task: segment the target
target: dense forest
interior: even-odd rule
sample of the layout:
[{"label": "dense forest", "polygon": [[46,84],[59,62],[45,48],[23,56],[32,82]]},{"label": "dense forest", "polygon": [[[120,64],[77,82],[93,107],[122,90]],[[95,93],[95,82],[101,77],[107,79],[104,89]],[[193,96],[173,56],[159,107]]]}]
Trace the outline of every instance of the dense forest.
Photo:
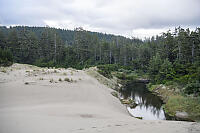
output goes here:
[{"label": "dense forest", "polygon": [[9,27],[11,28],[1,27],[0,30],[0,45],[2,49],[10,49],[14,57],[14,62],[34,64],[38,65],[51,66],[56,66],[69,67],[82,68],[87,65],[102,64],[109,64],[118,63],[122,64],[122,61],[125,65],[128,61],[128,56],[127,59],[123,59],[125,56],[128,45],[142,44],[142,41],[138,39],[129,39],[121,36],[117,36],[106,34],[86,31],[81,28],[77,28],[73,31],[44,27],[27,27],[19,26],[17,27]]},{"label": "dense forest", "polygon": [[73,67],[79,69],[96,65],[110,64],[141,73],[148,74],[149,77],[154,84],[160,83],[175,82],[187,88],[185,93],[200,95],[200,28],[198,28],[194,31],[190,31],[190,29],[184,29],[180,27],[177,28],[173,31],[169,31],[158,36],[147,39],[143,41],[139,39],[135,38],[130,39],[125,37],[87,31],[80,27],[73,30],[67,30],[44,27],[34,27],[18,26],[8,28],[4,27],[0,27],[0,61],[1,65],[6,65],[13,61],[15,62],[33,64],[38,66],[57,67]]}]

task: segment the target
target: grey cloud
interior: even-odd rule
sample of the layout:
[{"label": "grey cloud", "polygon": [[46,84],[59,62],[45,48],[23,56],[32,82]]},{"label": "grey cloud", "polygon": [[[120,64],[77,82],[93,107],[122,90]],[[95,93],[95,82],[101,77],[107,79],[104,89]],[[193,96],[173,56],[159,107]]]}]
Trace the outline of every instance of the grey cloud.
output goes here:
[{"label": "grey cloud", "polygon": [[199,9],[200,1],[198,0],[144,0],[124,0],[123,2],[120,0],[68,0],[16,0],[18,1],[10,0],[0,0],[0,23],[4,25],[9,25],[14,24],[21,25],[19,24],[28,25],[45,25],[47,21],[52,21],[63,28],[69,28],[68,26],[64,27],[61,26],[68,25],[64,22],[68,22],[73,25],[85,26],[85,25],[89,26],[89,29],[96,29],[103,30],[106,32],[121,34],[128,32],[134,29],[156,29],[177,26],[200,26],[200,7]]}]

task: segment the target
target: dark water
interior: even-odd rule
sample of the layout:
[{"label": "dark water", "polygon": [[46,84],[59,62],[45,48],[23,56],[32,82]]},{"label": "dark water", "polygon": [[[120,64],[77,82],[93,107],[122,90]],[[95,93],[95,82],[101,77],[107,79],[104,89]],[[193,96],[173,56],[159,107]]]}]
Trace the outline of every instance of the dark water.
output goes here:
[{"label": "dark water", "polygon": [[154,95],[150,92],[148,90],[146,87],[146,85],[142,83],[128,83],[121,92],[121,97],[127,99],[125,98],[130,98],[134,100],[138,104],[136,108],[132,109],[129,107],[127,107],[127,108],[131,115],[135,116],[136,117],[141,117],[145,120],[166,120],[166,116],[162,107],[162,102],[160,98],[158,96]]}]

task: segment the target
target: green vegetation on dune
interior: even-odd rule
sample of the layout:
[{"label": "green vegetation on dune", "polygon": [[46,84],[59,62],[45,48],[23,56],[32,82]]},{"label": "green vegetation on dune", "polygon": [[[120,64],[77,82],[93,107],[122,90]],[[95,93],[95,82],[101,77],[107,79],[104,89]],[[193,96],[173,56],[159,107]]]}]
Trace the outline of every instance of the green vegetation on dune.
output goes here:
[{"label": "green vegetation on dune", "polygon": [[104,65],[99,65],[97,66],[98,70],[99,73],[108,78],[112,78],[114,76],[121,80],[132,81],[139,81],[141,79],[147,79],[148,77],[148,76],[142,73],[142,74],[134,70],[129,69],[131,68],[127,69],[126,67],[115,64],[106,64]]},{"label": "green vegetation on dune", "polygon": [[187,112],[189,116],[189,119],[193,120],[200,121],[200,97],[186,97],[178,95],[179,96],[170,96],[168,101],[164,106],[164,108],[167,114],[171,116],[175,116],[176,112],[178,111],[183,112]]},{"label": "green vegetation on dune", "polygon": [[101,83],[109,87],[110,88],[115,89],[113,90],[118,90],[120,87],[118,83],[116,78],[112,76],[112,78],[108,78],[104,76],[97,71],[99,71],[98,68],[94,67],[90,67],[89,69],[86,69],[86,72],[91,76],[95,78]]},{"label": "green vegetation on dune", "polygon": [[179,84],[172,83],[168,83],[164,85],[163,84],[157,85],[148,85],[149,90],[157,95],[162,99],[165,104],[164,105],[164,109],[165,111],[168,115],[176,118],[176,112],[186,112],[188,113],[188,117],[186,120],[200,121],[200,97],[196,97],[187,95],[183,92],[186,90],[182,90],[180,89],[184,89],[177,85]]},{"label": "green vegetation on dune", "polygon": [[119,71],[117,70],[121,67],[119,65],[115,64],[107,64],[105,65],[99,65],[97,66],[98,70],[99,73],[108,78],[112,78],[112,76],[111,72],[115,71]]}]

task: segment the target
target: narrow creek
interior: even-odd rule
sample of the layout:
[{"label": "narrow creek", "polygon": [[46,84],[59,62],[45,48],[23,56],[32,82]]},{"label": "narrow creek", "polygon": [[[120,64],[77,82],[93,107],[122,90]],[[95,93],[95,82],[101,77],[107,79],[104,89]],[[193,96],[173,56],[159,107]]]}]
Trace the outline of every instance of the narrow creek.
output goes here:
[{"label": "narrow creek", "polygon": [[142,119],[147,120],[168,120],[168,118],[166,116],[162,107],[162,103],[161,99],[157,96],[148,91],[148,90],[145,84],[143,83],[130,83],[126,84],[120,93],[121,97],[121,98],[125,99],[129,98],[133,100],[138,104],[135,108],[131,109],[130,107],[127,107],[128,110],[131,115],[135,117],[142,117]]}]

